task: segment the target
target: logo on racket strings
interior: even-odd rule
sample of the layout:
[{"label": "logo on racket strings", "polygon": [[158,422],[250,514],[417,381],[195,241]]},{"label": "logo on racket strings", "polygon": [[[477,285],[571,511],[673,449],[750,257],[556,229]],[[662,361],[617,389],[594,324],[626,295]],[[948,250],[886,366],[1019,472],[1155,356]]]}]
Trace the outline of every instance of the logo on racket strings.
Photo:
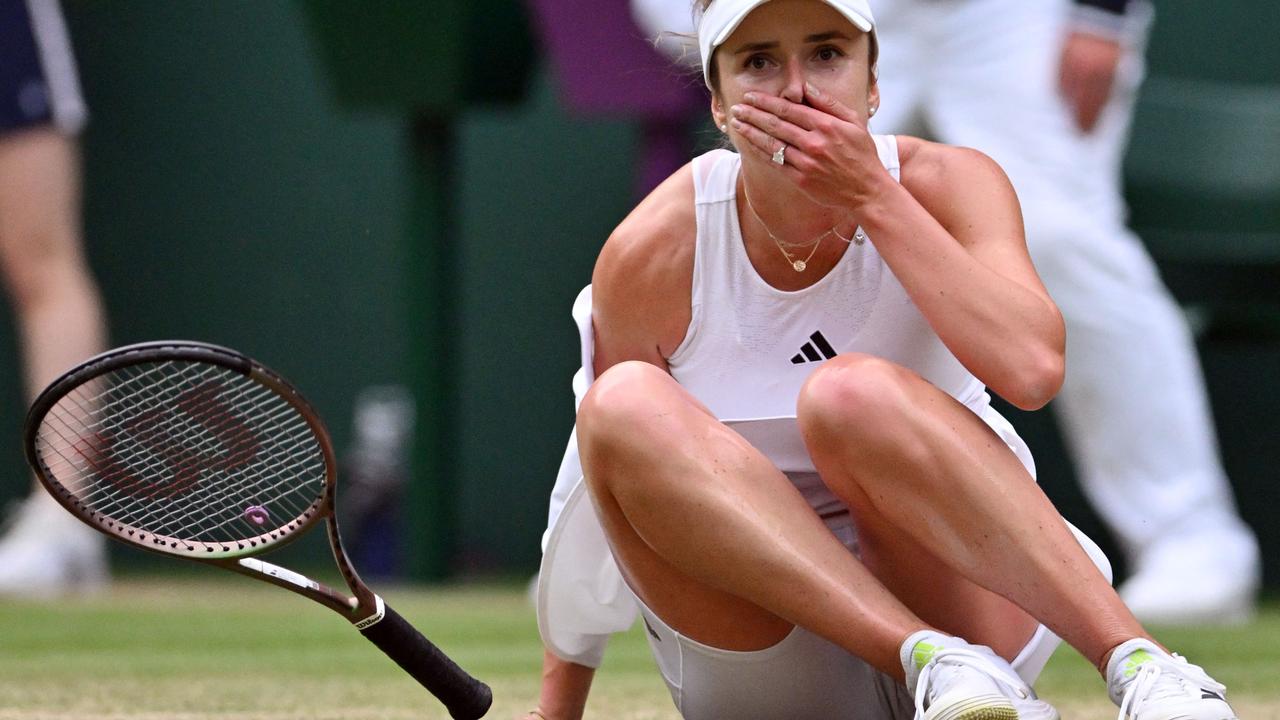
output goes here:
[{"label": "logo on racket strings", "polygon": [[183,393],[174,401],[145,411],[127,420],[113,431],[109,429],[83,436],[74,443],[75,450],[88,464],[90,471],[130,496],[150,499],[170,499],[189,493],[209,475],[233,471],[250,464],[261,450],[261,442],[242,417],[223,398],[224,384],[217,380],[210,380]]}]

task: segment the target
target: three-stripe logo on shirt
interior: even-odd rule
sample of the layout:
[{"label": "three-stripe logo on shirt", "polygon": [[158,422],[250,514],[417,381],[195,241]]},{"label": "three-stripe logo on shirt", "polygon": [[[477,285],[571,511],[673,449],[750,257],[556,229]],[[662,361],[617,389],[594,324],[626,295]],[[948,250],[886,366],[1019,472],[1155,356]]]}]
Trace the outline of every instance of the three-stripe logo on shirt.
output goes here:
[{"label": "three-stripe logo on shirt", "polygon": [[801,348],[801,352],[791,358],[791,364],[803,364],[807,362],[815,362],[836,357],[838,353],[834,350],[822,333],[818,331],[810,335],[810,342],[806,342]]}]

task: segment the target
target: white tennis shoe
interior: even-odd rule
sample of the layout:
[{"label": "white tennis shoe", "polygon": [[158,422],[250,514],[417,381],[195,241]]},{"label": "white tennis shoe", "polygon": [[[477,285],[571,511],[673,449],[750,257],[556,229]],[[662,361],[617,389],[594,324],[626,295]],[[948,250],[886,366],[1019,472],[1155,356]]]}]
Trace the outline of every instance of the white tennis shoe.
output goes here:
[{"label": "white tennis shoe", "polygon": [[36,598],[45,599],[75,593],[93,592],[105,586],[108,577],[107,558],[104,537],[72,516],[41,490],[20,503],[12,513],[7,529],[0,541],[0,597]]},{"label": "white tennis shoe", "polygon": [[1212,679],[1204,670],[1178,655],[1167,653],[1146,639],[1134,639],[1120,645],[1111,655],[1107,670],[1109,696],[1120,707],[1118,720],[1236,720],[1236,715],[1225,699],[1225,686]]},{"label": "white tennis shoe", "polygon": [[915,689],[916,720],[1058,720],[1059,714],[1050,704],[1037,698],[1033,690],[1020,678],[1009,664],[985,646],[939,647],[920,670]]}]

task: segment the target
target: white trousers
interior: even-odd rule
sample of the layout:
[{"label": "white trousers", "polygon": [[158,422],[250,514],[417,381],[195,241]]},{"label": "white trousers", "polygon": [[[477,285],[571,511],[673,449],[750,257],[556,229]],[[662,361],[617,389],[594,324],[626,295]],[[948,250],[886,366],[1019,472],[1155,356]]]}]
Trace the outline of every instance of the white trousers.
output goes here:
[{"label": "white trousers", "polygon": [[913,133],[925,130],[941,142],[977,148],[994,158],[1010,176],[1022,204],[1030,250],[1041,276],[1065,316],[1068,330],[1066,381],[1055,407],[1086,493],[1133,559],[1164,533],[1220,528],[1231,535],[1249,534],[1238,518],[1218,453],[1201,372],[1188,326],[1138,238],[1126,228],[1120,169],[1136,94],[1144,72],[1143,57],[1147,21],[1137,23],[1111,100],[1093,133],[1078,132],[1057,90],[1058,68],[1069,12],[1068,0],[875,0],[881,51],[879,70],[881,104],[871,128],[878,133]]}]

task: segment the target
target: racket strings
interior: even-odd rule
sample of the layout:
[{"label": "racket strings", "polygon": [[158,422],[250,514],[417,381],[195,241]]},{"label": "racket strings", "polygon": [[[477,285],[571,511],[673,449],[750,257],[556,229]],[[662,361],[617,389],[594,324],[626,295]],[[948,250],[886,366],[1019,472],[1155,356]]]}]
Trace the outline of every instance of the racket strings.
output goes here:
[{"label": "racket strings", "polygon": [[189,542],[233,542],[262,535],[286,525],[311,509],[324,493],[326,475],[325,457],[311,426],[295,407],[268,388],[232,370],[198,362],[171,361],[121,368],[91,381],[59,400],[42,421],[37,447],[53,479],[91,511],[152,534]]},{"label": "racket strings", "polygon": [[[177,415],[166,417],[167,427],[151,427],[130,437],[117,438],[115,450],[124,455],[131,455],[131,467],[135,469],[141,466],[150,471],[157,471],[164,460],[145,450],[147,446],[182,429],[171,426],[173,421],[180,419]],[[109,404],[102,407],[102,413],[128,413],[135,416],[143,413],[154,412],[156,408],[140,403],[136,407],[130,408],[115,407]],[[64,421],[63,425],[74,435],[87,430],[97,435],[110,431],[103,423],[85,424],[84,428],[68,427]],[[212,443],[202,441],[189,444],[191,458],[198,457],[207,450],[215,450]],[[178,476],[192,469],[189,461],[174,462],[170,457],[171,467]],[[140,462],[138,458],[145,453],[152,456],[147,462]],[[76,402],[78,409],[84,410],[85,402]],[[89,398],[91,407],[94,400],[101,401],[101,397]],[[94,499],[98,493],[92,493],[84,499]],[[215,435],[219,428],[209,427]],[[103,485],[104,490],[114,487]],[[51,419],[63,420],[63,416]],[[70,441],[64,434],[62,439]],[[113,479],[109,473],[106,479]],[[116,477],[120,474],[117,468]],[[68,400],[75,396],[69,395]],[[82,457],[73,459],[86,459]]]},{"label": "racket strings", "polygon": [[[179,513],[163,507],[162,501],[151,501],[145,509],[152,517],[150,524],[154,532],[175,535],[164,528],[183,528],[185,534],[197,539],[215,538],[224,539],[232,534],[215,536],[214,532],[239,522],[239,531],[233,534],[243,538],[258,534],[250,531],[256,529],[247,526],[241,509],[228,503],[234,499],[231,489],[214,489],[202,488],[187,508]],[[271,506],[284,510],[284,516],[291,519],[300,515],[306,509],[304,505],[291,501],[289,488],[282,492],[271,492],[285,484],[280,482],[257,492],[256,504],[265,507]],[[142,526],[138,513],[121,512],[129,502],[126,497],[122,503],[119,492],[109,498],[115,502],[88,502],[99,512],[129,525]]]},{"label": "racket strings", "polygon": [[[189,509],[175,516],[172,510],[166,512],[161,508],[160,517],[171,526],[176,521],[183,522],[200,517],[200,524],[190,529],[189,534],[201,535],[200,530],[206,531],[224,526],[241,518],[235,507],[227,507],[226,500],[236,488],[235,475],[244,473],[234,473],[229,482],[211,486],[201,486],[195,499],[198,503],[187,503]],[[194,452],[189,454],[180,462],[172,463],[175,472],[181,474],[185,465],[192,465],[191,458],[198,458],[205,453],[207,448],[215,446],[207,437],[201,441],[193,444]],[[91,503],[96,505],[100,512],[111,515],[121,515],[118,511],[119,502],[109,504],[101,501],[101,492],[85,496]],[[282,486],[285,481],[278,481],[274,485],[260,490],[261,503],[269,503],[288,496],[279,494],[268,494],[261,491]],[[157,429],[164,434],[185,433],[191,437],[190,427],[174,426],[171,422]],[[118,501],[130,502],[132,493],[127,493],[117,488],[113,491],[109,491],[105,494]],[[208,520],[217,518],[217,514],[210,514],[209,509],[223,506],[223,518],[221,522],[210,524]],[[286,505],[290,516],[295,516],[305,509],[302,505],[291,503]],[[154,472],[156,461],[153,457],[145,466],[147,470]],[[220,431],[216,425],[208,428],[214,435]],[[132,466],[137,467],[137,454],[135,450]],[[124,521],[135,520],[132,524],[138,524],[135,518],[120,517]],[[131,451],[126,445],[122,450],[126,455]],[[230,453],[235,454],[236,448],[232,447]],[[153,502],[147,504],[154,506],[161,503]],[[232,398],[243,403],[243,398]],[[278,470],[286,470],[289,468],[281,466]],[[276,420],[276,417],[268,417],[268,420]],[[111,488],[111,484],[102,487]]]},{"label": "racket strings", "polygon": [[[104,484],[83,499],[93,503],[99,511],[109,515],[115,514],[129,497],[125,491],[108,484]],[[201,513],[206,513],[208,507],[223,505],[227,494],[237,486],[238,475],[243,475],[243,471],[232,471],[227,482],[206,490],[213,494],[206,496],[207,504],[199,508]],[[212,449],[215,443],[202,441],[193,445],[194,451],[185,462],[175,463],[173,467],[177,474],[193,471],[191,458],[198,458],[206,448]],[[279,448],[282,452],[272,453],[273,457],[296,455],[303,442],[310,439],[310,435],[303,426],[303,435],[294,435],[295,439],[288,445],[283,445]],[[284,474],[306,472],[307,468],[296,463],[290,464],[267,465],[262,470],[268,473]],[[163,513],[162,518],[168,522],[203,521],[215,519],[196,516],[194,507],[175,517],[172,512]],[[272,490],[287,486],[288,480],[282,479],[263,489],[264,503],[290,499],[287,493],[267,494]],[[265,418],[269,423],[274,421],[297,414],[287,405]],[[217,529],[243,517],[235,513],[216,525],[204,524],[203,529]],[[286,502],[291,517],[295,517],[307,507]],[[183,429],[171,427],[164,430],[170,435]],[[211,428],[216,435],[217,428]]]},{"label": "racket strings", "polygon": [[[113,416],[126,413],[136,416],[142,413],[153,412],[159,407],[156,403],[135,402],[133,408],[122,408],[103,401],[104,395],[87,398],[89,407],[101,407],[101,415]],[[127,455],[131,446],[143,445],[144,450],[149,438],[154,440],[156,436],[171,435],[182,428],[164,427],[150,429],[143,438],[134,437],[117,440],[116,450]],[[192,458],[198,457],[207,449],[214,449],[214,443],[202,440],[198,442],[188,443]],[[190,469],[191,462],[171,462],[170,467],[179,474]],[[104,423],[84,423],[84,429],[98,433],[104,432]],[[81,393],[75,393],[67,396],[68,401],[74,401],[80,411],[84,412],[87,404],[76,397]],[[286,406],[276,413],[279,417],[291,414],[291,409]],[[83,431],[78,427],[69,427],[65,422],[61,424],[71,430],[74,434]],[[211,433],[217,435],[219,427],[206,424]],[[132,466],[138,467],[137,457],[140,453],[134,453]],[[163,463],[162,459],[154,458],[146,464]],[[126,401],[139,399],[134,395],[125,397]],[[165,419],[172,421],[181,417],[174,415]],[[94,493],[85,498],[92,499],[100,493]],[[62,420],[65,416],[55,418],[51,416],[51,420]],[[275,417],[267,417],[267,421],[275,420]],[[231,395],[232,400],[243,400]],[[118,495],[118,491],[107,494]],[[104,485],[105,490],[113,487]],[[64,435],[64,440],[71,441]]]},{"label": "racket strings", "polygon": [[[120,483],[112,484],[102,483],[100,487],[91,492],[81,492],[81,499],[96,507],[100,511],[110,515],[120,515],[120,506],[131,499],[131,494],[120,488]],[[133,455],[130,464],[135,472],[141,466],[149,474],[157,470],[157,464],[164,461],[153,456],[145,462],[140,462],[140,458],[145,454],[145,448],[128,447],[138,443],[120,443],[117,449],[124,455]],[[228,486],[216,486],[211,492],[209,488],[200,488],[203,494],[197,497],[205,507],[218,506],[227,494]],[[191,459],[176,461],[171,457],[174,473],[181,477],[184,472],[190,473],[194,469],[186,467],[192,464]],[[189,510],[177,516],[172,510],[160,513],[159,518],[171,524],[176,520],[185,520],[193,513]],[[203,454],[213,445],[207,441],[193,444],[194,458]],[[154,428],[154,433],[171,434],[175,432],[183,432],[182,428],[173,427],[171,423],[169,427]],[[119,469],[112,473],[104,474],[104,478],[110,480],[119,475]],[[127,516],[120,516],[120,520],[126,521],[133,520]]]},{"label": "racket strings", "polygon": [[[242,513],[229,503],[231,492],[235,489],[233,484],[222,484],[209,488],[201,488],[198,492],[204,493],[199,502],[189,503],[186,509],[179,514],[159,506],[159,501],[147,508],[160,523],[151,523],[187,528],[186,533],[196,539],[215,536],[209,534],[235,523],[241,523],[239,537],[249,537],[259,533],[248,530],[261,530],[247,525]],[[264,507],[273,506],[285,508],[287,518],[299,517],[307,506],[291,501],[292,487],[283,479],[260,490],[257,504]],[[132,501],[124,491],[116,490],[105,494],[99,493],[89,496],[90,503],[97,511],[127,524],[138,526],[138,522],[121,511]],[[284,473],[309,471],[305,465],[296,464],[278,467],[276,471]],[[217,508],[223,508],[219,514],[212,514]],[[282,492],[270,493],[283,487]]]},{"label": "racket strings", "polygon": [[[203,501],[198,507],[201,515],[195,515],[196,505],[176,516],[172,511],[163,513],[161,517],[170,524],[199,518],[202,524],[196,529],[203,530],[216,529],[240,518],[240,513],[223,513],[228,516],[215,525],[208,522],[218,516],[207,514],[210,507],[226,507],[226,499],[238,485],[236,476],[244,473],[238,471],[230,474],[228,482],[209,487],[201,487],[199,499]],[[193,472],[196,460],[216,446],[216,442],[207,436],[191,446],[192,451],[179,462],[172,463],[173,469],[179,476],[184,472]],[[109,514],[117,514],[121,502],[109,503],[103,502],[98,496],[104,494],[100,492],[86,497],[102,512]],[[190,427],[181,427],[168,423],[156,429],[158,433],[169,435],[182,432],[191,437]],[[117,488],[111,491],[111,485],[103,485],[107,489],[106,494],[115,500],[130,500],[129,494]],[[282,465],[264,468],[269,472],[296,471],[300,468]],[[288,496],[259,492],[263,497],[262,503],[272,502]],[[287,416],[293,412],[287,405],[284,410],[266,418],[269,422],[277,421],[279,416]],[[291,516],[299,515],[305,507],[291,503],[288,507]],[[261,490],[266,491],[286,485],[282,480]],[[164,461],[153,458],[146,465],[148,470],[154,470],[153,464]],[[219,426],[210,426],[210,436],[219,434]],[[243,403],[245,399],[228,394],[230,399]],[[121,451],[128,454],[132,449],[127,446]],[[134,449],[134,467],[139,452]],[[230,451],[233,455],[238,450],[232,446]],[[287,452],[297,448],[286,448]]]}]

